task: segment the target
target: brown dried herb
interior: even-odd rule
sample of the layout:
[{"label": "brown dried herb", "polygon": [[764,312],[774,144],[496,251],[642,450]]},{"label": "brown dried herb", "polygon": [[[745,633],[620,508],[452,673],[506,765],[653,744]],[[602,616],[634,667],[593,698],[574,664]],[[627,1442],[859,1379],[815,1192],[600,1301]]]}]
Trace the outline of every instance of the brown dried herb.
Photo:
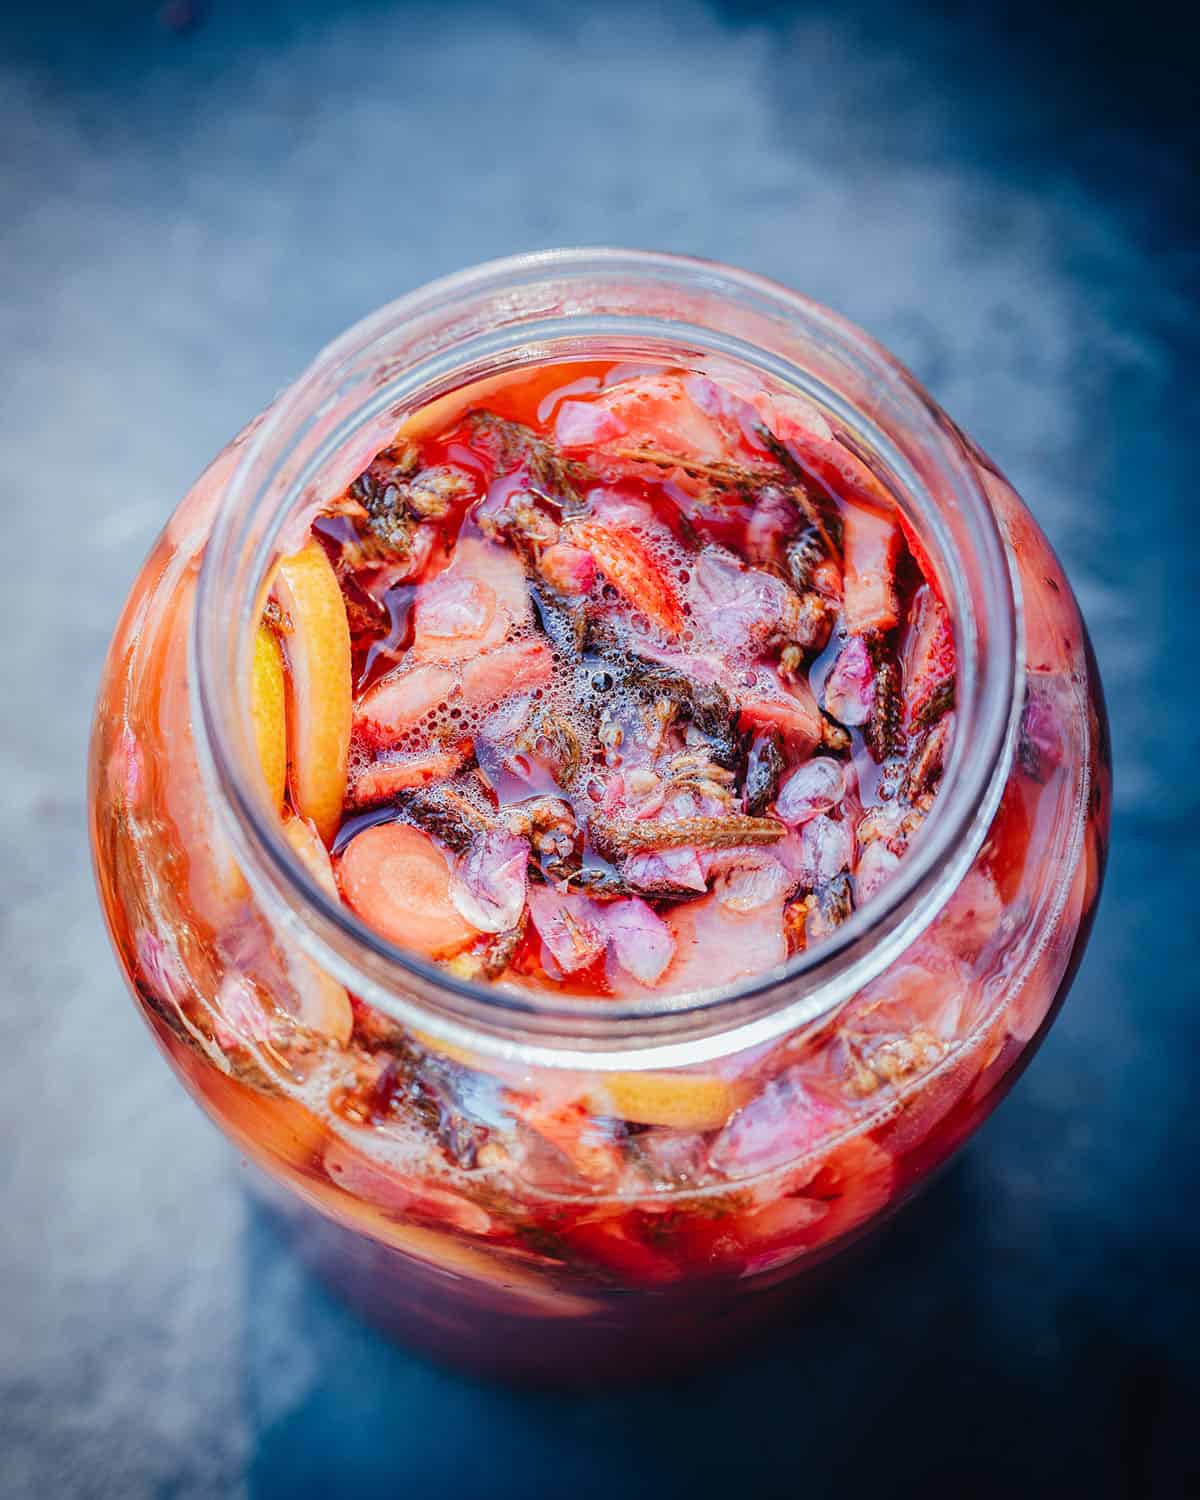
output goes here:
[{"label": "brown dried herb", "polygon": [[453,1090],[454,1069],[459,1066],[449,1060],[421,1053],[409,1041],[397,1042],[363,1102],[369,1121],[379,1122],[391,1117],[417,1118],[436,1141],[443,1154],[450,1163],[468,1171],[476,1167],[480,1149],[488,1139],[489,1128],[465,1113]]},{"label": "brown dried herb", "polygon": [[947,1044],[924,1028],[917,1027],[907,1034],[884,1036],[848,1027],[840,1030],[838,1036],[846,1055],[847,1071],[846,1092],[857,1098],[868,1098],[884,1085],[896,1086],[936,1065],[946,1053]]},{"label": "brown dried herb", "polygon": [[476,489],[471,474],[451,464],[421,468],[419,447],[405,440],[381,451],[349,487],[346,498],[366,512],[358,531],[357,545],[345,548],[354,564],[395,557],[405,558],[411,553],[414,529],[421,521],[443,519],[453,507],[469,498]]},{"label": "brown dried herb", "polygon": [[913,727],[919,729],[924,729],[936,722],[944,713],[954,707],[956,685],[954,676],[952,675],[938,683],[913,716]]},{"label": "brown dried herb", "polygon": [[943,771],[945,755],[950,733],[950,720],[944,717],[928,729],[918,743],[908,764],[903,789],[905,800],[915,802],[922,796],[932,791]]},{"label": "brown dried herb", "polygon": [[408,484],[404,492],[406,505],[417,518],[424,520],[439,520],[444,518],[453,507],[474,493],[474,485],[469,474],[453,465],[440,465],[420,470]]},{"label": "brown dried herb", "polygon": [[704,461],[647,445],[637,447],[607,450],[610,456],[622,462],[643,464],[662,471],[678,470],[718,494],[732,492],[747,498],[756,497],[765,487],[778,487],[778,475],[769,468],[735,464],[729,461]]},{"label": "brown dried herb", "polygon": [[834,508],[815,495],[810,486],[810,477],[795,458],[786,444],[781,440],[763,423],[757,427],[757,434],[774,458],[795,481],[792,495],[811,528],[815,529],[828,559],[840,559],[842,535],[841,519]]},{"label": "brown dried herb", "polygon": [[873,701],[870,715],[864,729],[864,739],[874,759],[879,763],[897,752],[900,742],[901,706],[901,668],[894,648],[886,638],[876,635],[869,639],[868,646],[874,671]]},{"label": "brown dried herb", "polygon": [[472,444],[489,456],[498,474],[505,474],[523,466],[528,472],[530,490],[559,506],[565,514],[573,514],[584,509],[583,492],[595,479],[587,466],[562,454],[554,444],[521,423],[502,418],[486,409],[469,412],[466,420]]},{"label": "brown dried herb", "polygon": [[821,532],[815,526],[808,526],[796,537],[789,542],[785,551],[785,563],[788,576],[793,585],[799,592],[804,593],[814,588],[820,566],[828,556]]},{"label": "brown dried herb", "polygon": [[821,747],[832,754],[839,755],[849,752],[852,741],[848,731],[823,709],[821,709]]},{"label": "brown dried herb", "polygon": [[490,980],[494,980],[500,977],[512,962],[523,940],[527,926],[527,909],[524,909],[516,925],[512,928],[498,934],[487,943],[483,953],[482,976]]},{"label": "brown dried herb", "polygon": [[[789,589],[777,635],[788,643],[785,649],[798,648],[800,656],[817,654],[828,644],[837,616],[837,610],[833,602],[821,593],[811,589],[798,594]],[[794,673],[799,663],[789,669]]]},{"label": "brown dried herb", "polygon": [[582,758],[582,749],[579,738],[570,721],[563,716],[543,709],[515,741],[516,748],[526,754],[539,754],[552,762],[556,781],[562,786],[568,786],[579,770]]},{"label": "brown dried herb", "polygon": [[782,737],[776,730],[755,737],[748,754],[744,788],[746,813],[753,816],[761,815],[777,795],[780,779],[785,766]]},{"label": "brown dried herb", "polygon": [[765,845],[774,843],[785,836],[787,830],[783,824],[773,819],[734,814],[723,817],[696,816],[668,821],[647,819],[643,820],[609,819],[594,814],[588,823],[591,837],[598,851],[606,858],[623,858],[631,854],[678,847],[717,849],[745,845]]},{"label": "brown dried herb", "polygon": [[518,837],[527,838],[539,862],[541,871],[548,881],[572,880],[578,870],[582,844],[575,815],[569,803],[558,797],[543,795],[513,806],[505,811],[503,820],[508,831]]},{"label": "brown dried herb", "polygon": [[813,893],[814,901],[807,914],[806,929],[807,940],[811,942],[824,938],[849,918],[854,909],[853,891],[850,877],[844,872],[821,886]]},{"label": "brown dried herb", "polygon": [[742,739],[737,730],[737,717],[735,707],[728,693],[719,685],[702,683],[675,668],[639,658],[630,658],[626,652],[624,658],[616,657],[634,684],[644,696],[668,699],[680,714],[691,722],[709,743],[713,759],[727,770],[737,770],[743,755]]},{"label": "brown dried herb", "polygon": [[478,833],[486,832],[493,823],[474,802],[450,785],[443,783],[414,791],[403,798],[401,805],[406,816],[416,825],[428,832],[452,852],[461,853],[467,850]]},{"label": "brown dried herb", "polygon": [[627,895],[637,888],[630,884],[616,871],[601,866],[582,866],[565,877],[569,885],[594,897],[602,899]]},{"label": "brown dried herb", "polygon": [[531,574],[537,566],[542,551],[559,539],[560,525],[530,497],[515,491],[500,510],[490,510],[476,517],[481,529],[490,539],[509,543],[520,555]]},{"label": "brown dried herb", "polygon": [[264,607],[262,619],[264,625],[278,637],[282,639],[291,634],[294,628],[294,623],[290,615],[279,603],[274,597],[269,597]]}]

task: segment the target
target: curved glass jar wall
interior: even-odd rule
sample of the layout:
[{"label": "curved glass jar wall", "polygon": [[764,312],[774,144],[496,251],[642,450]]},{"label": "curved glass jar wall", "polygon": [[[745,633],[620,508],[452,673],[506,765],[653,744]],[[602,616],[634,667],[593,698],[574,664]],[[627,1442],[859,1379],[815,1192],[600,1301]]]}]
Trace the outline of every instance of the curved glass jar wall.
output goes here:
[{"label": "curved glass jar wall", "polygon": [[[101,899],[119,959],[143,1013],[182,1081],[250,1159],[307,1253],[369,1314],[437,1355],[506,1374],[589,1380],[695,1358],[755,1325],[908,1196],[990,1112],[1033,1051],[1071,977],[1099,891],[1110,799],[1100,684],[1071,588],[1042,533],[1008,483],[883,351],[832,314],[779,287],[725,268],[665,256],[575,251],[519,258],[433,284],[352,329],[215,460],[174,514],[138,577],[116,632],[101,685],[92,749],[91,822]],[[363,927],[297,858],[256,793],[244,671],[272,561],[297,545],[315,505],[344,486],[408,413],[464,384],[523,364],[585,356],[736,363],[808,396],[888,484],[935,567],[954,620],[960,678],[952,749],[937,804],[892,883],[827,941],[742,989],[600,1005],[482,989],[399,952]],[[296,1019],[343,990],[353,996],[353,1030],[331,1035]]]}]

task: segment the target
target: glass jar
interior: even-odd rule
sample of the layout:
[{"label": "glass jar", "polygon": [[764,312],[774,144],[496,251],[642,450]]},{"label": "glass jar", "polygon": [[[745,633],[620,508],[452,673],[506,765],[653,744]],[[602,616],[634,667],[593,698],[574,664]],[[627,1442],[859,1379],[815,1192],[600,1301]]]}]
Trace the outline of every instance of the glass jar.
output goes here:
[{"label": "glass jar", "polygon": [[[368,1314],[436,1356],[506,1375],[589,1381],[695,1360],[762,1323],[782,1299],[818,1285],[846,1248],[904,1201],[991,1112],[1037,1046],[1072,976],[1100,890],[1110,803],[1106,725],[1096,668],[1072,592],[1044,536],[1009,484],[894,360],[850,324],[788,290],[742,272],[675,256],[582,250],[517,257],[450,277],[391,304],[341,337],[215,460],[174,514],[139,575],[116,632],[101,685],[91,756],[91,827],[101,897],[119,960],[148,1023],[183,1083],[256,1166],[301,1249]],[[464,385],[530,364],[585,356],[741,367],[806,395],[893,491],[950,607],[959,659],[954,735],[937,801],[889,884],[822,943],[754,981],[632,1001],[592,1001],[482,987],[397,948],[363,925],[287,841],[256,780],[246,669],[273,561],[299,546],[322,499],[340,491],[409,414]],[[325,999],[353,997],[354,1032],[310,1024]]]}]

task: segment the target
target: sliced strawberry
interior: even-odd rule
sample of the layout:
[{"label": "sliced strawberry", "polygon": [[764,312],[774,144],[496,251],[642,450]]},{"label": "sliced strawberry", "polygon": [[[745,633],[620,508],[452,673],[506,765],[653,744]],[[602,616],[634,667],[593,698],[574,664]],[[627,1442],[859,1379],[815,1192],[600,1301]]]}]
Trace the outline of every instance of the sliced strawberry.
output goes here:
[{"label": "sliced strawberry", "polygon": [[448,779],[460,769],[470,753],[471,741],[467,740],[454,747],[432,749],[401,756],[395,759],[375,761],[352,775],[347,790],[347,806],[355,810],[377,805],[407,791]]},{"label": "sliced strawberry", "polygon": [[799,467],[814,477],[830,492],[889,511],[894,508],[894,499],[884,484],[873,472],[834,432],[824,417],[813,405],[789,392],[752,393],[750,399],[763,424],[786,447]]},{"label": "sliced strawberry", "polygon": [[897,507],[896,518],[901,530],[906,547],[920,570],[925,580],[934,591],[938,598],[944,603],[934,567],[927,550],[912,524],[901,509]]},{"label": "sliced strawberry", "polygon": [[822,734],[822,719],[811,690],[805,681],[798,679],[786,685],[773,670],[764,667],[757,670],[754,687],[738,690],[737,699],[740,715],[739,724],[742,729],[777,729],[793,749],[800,755],[819,742]]},{"label": "sliced strawberry", "polygon": [[895,571],[899,552],[900,532],[892,513],[886,515],[871,507],[854,503],[844,509],[844,624],[852,634],[891,630],[898,623],[898,605],[895,586]]},{"label": "sliced strawberry", "polygon": [[616,590],[636,609],[648,616],[668,635],[677,636],[683,627],[684,613],[673,583],[641,538],[634,533],[594,519],[577,521],[569,529],[569,541],[590,553],[600,570]]},{"label": "sliced strawberry", "polygon": [[385,677],[371,688],[360,701],[355,712],[355,732],[376,745],[384,746],[396,743],[428,714],[446,703],[457,689],[458,679],[451,669],[430,664]]},{"label": "sliced strawberry", "polygon": [[553,654],[544,640],[526,639],[501,647],[466,663],[462,671],[462,700],[468,706],[496,703],[516,692],[527,692],[547,682],[553,673]]},{"label": "sliced strawberry", "polygon": [[925,584],[918,590],[913,600],[902,654],[906,727],[919,726],[937,712],[939,703],[947,707],[953,685],[956,667],[956,653],[949,615],[931,585]]},{"label": "sliced strawberry", "polygon": [[[638,377],[621,381],[590,403],[570,403],[570,409],[561,409],[555,437],[564,446],[619,446],[626,449],[651,448],[703,461],[725,458],[727,443],[719,423],[697,405],[688,390],[687,376],[665,374]],[[579,408],[586,405],[592,408],[586,418]]]}]

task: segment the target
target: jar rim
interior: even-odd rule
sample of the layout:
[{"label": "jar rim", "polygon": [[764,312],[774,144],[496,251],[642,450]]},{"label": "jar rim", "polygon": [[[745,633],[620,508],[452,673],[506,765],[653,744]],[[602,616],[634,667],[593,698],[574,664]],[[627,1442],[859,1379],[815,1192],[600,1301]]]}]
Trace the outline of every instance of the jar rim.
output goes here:
[{"label": "jar rim", "polygon": [[[334,340],[253,426],[218,506],[202,563],[192,627],[192,715],[201,773],[250,886],[275,924],[369,1004],[443,1042],[523,1062],[595,1069],[697,1063],[818,1024],[895,960],[935,918],[978,853],[1007,779],[1020,707],[1016,690],[1021,633],[1019,590],[1000,528],[961,434],[910,374],[881,346],[838,314],[767,278],[709,261],[663,253],[602,248],[542,251],[488,262],[427,284],[372,313]],[[938,537],[960,662],[955,741],[934,808],[889,882],[832,934],[780,967],[728,987],[620,1001],[556,997],[462,979],[383,938],[311,877],[264,809],[253,777],[243,663],[257,623],[265,580],[286,520],[316,489],[351,436],[424,402],[477,376],[480,362],[532,363],[563,338],[620,337],[748,359],[808,395],[818,386],[825,406],[906,481],[897,494]],[[819,354],[860,387],[854,400],[799,362]],[[719,326],[663,315],[690,305]],[[655,313],[605,312],[624,298]],[[930,472],[924,484],[914,454]]]}]

